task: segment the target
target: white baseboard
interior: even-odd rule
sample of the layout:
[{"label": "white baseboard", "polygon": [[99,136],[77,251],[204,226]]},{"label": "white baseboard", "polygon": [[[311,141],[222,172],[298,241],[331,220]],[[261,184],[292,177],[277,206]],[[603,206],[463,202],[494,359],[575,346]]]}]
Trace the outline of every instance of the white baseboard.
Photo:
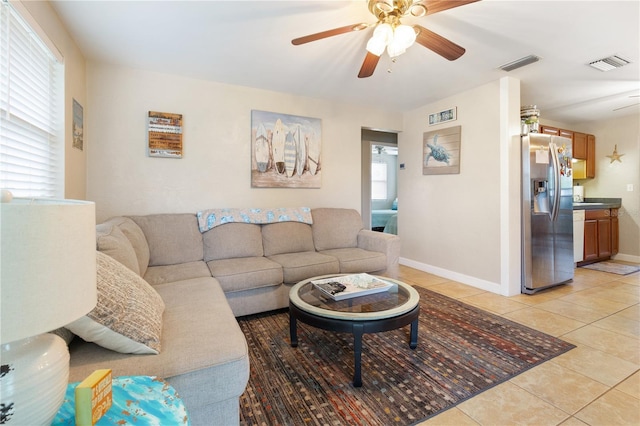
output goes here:
[{"label": "white baseboard", "polygon": [[498,283],[491,282],[445,269],[401,257],[399,261],[400,264],[445,278],[454,281],[465,284],[487,291],[497,294],[503,294],[501,291],[501,287]]},{"label": "white baseboard", "polygon": [[640,256],[629,255],[620,253],[619,253],[612,257],[613,260],[625,261],[626,262],[639,263],[640,265]]}]

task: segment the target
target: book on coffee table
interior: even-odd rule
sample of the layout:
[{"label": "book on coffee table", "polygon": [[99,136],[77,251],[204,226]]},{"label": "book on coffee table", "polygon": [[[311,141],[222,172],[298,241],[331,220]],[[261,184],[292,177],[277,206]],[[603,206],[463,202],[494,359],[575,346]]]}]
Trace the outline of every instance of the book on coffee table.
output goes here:
[{"label": "book on coffee table", "polygon": [[325,279],[311,281],[312,284],[325,295],[334,300],[338,301],[355,297],[367,295],[387,291],[393,284],[365,273],[341,276]]}]

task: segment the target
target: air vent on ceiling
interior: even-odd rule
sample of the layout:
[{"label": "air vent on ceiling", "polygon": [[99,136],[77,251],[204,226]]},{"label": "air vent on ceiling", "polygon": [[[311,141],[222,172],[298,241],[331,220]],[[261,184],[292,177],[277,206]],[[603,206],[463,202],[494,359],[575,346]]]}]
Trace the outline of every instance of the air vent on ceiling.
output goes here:
[{"label": "air vent on ceiling", "polygon": [[595,61],[589,63],[589,67],[590,66],[601,71],[609,71],[621,67],[630,63],[629,61],[616,55],[615,55]]},{"label": "air vent on ceiling", "polygon": [[498,68],[508,72],[536,62],[540,60],[541,58],[537,56],[533,55],[529,55],[509,63],[503,65]]}]

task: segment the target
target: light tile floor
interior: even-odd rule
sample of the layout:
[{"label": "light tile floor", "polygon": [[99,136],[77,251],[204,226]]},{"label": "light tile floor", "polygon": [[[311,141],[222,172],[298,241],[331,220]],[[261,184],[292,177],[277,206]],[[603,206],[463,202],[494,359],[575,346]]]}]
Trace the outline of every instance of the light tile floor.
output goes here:
[{"label": "light tile floor", "polygon": [[534,295],[501,296],[401,265],[399,279],[410,284],[422,286],[478,307],[575,344],[576,348],[526,372],[422,423],[421,426],[444,425],[566,425],[640,425],[640,272],[625,276],[577,268],[573,283],[550,289]]}]

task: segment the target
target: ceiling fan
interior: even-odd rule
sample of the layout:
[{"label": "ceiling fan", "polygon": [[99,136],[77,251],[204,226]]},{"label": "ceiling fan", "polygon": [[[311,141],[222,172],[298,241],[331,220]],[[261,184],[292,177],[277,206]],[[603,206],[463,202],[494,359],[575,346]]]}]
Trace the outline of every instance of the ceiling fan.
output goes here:
[{"label": "ceiling fan", "polygon": [[[640,105],[640,99],[638,102],[628,105],[613,109],[613,111],[616,111],[631,107],[632,107]],[[640,96],[640,95],[630,95],[629,98],[639,98]]]},{"label": "ceiling fan", "polygon": [[380,58],[385,48],[392,59],[405,52],[405,50],[415,42],[431,50],[450,61],[456,60],[466,52],[464,48],[437,34],[419,25],[408,26],[401,23],[400,19],[407,16],[420,17],[475,2],[480,0],[367,0],[369,11],[378,19],[375,24],[360,23],[341,27],[293,39],[291,44],[299,45],[346,33],[361,31],[370,27],[375,27],[373,35],[367,44],[367,53],[358,75],[359,78],[370,77],[374,72]]}]

